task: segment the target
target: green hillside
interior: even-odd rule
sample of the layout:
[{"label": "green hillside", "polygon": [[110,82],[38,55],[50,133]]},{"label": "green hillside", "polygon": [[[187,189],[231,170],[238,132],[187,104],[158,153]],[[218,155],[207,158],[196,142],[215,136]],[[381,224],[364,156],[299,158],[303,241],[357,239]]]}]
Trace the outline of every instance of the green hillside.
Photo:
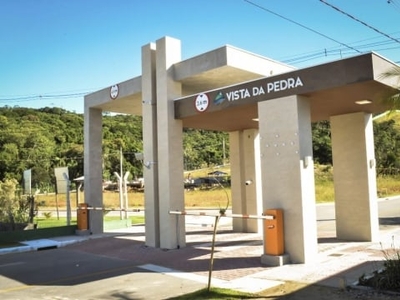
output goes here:
[{"label": "green hillside", "polygon": [[[21,183],[24,170],[32,169],[32,187],[48,191],[54,190],[54,168],[61,167],[69,167],[69,177],[73,179],[83,175],[83,161],[84,151],[83,142],[84,136],[83,132],[84,116],[58,108],[48,108],[36,109],[6,106],[0,108],[0,181],[7,179],[15,179]],[[123,158],[123,170],[131,173],[131,179],[142,176],[143,167],[141,162],[136,159],[134,154],[143,151],[142,136],[142,117],[126,115],[115,115],[103,114],[103,180],[115,180],[113,173],[120,170],[121,150]],[[202,130],[184,129],[183,136],[184,170],[188,171],[199,170],[214,170],[219,166],[229,164],[229,138],[228,133]],[[374,123],[376,163],[379,174],[394,174],[400,169],[400,114],[394,113],[389,115],[378,117]],[[313,144],[313,156],[315,164],[324,165],[332,165],[330,130],[330,124],[326,121],[312,124]]]}]

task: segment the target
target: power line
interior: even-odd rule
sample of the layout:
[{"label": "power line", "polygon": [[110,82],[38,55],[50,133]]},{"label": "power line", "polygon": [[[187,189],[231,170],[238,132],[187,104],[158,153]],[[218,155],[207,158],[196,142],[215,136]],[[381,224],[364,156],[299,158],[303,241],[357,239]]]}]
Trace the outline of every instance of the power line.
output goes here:
[{"label": "power line", "polygon": [[0,102],[26,102],[30,101],[47,100],[59,99],[72,98],[78,98],[83,96],[89,93],[90,92],[81,92],[77,93],[66,93],[48,94],[34,95],[14,96],[9,97],[7,96],[0,97]]},{"label": "power line", "polygon": [[396,1],[398,0],[386,0],[389,5],[392,4],[397,11],[400,12],[400,4]]},{"label": "power line", "polygon": [[[297,55],[293,55],[281,58],[280,61],[289,64],[296,64],[311,60],[316,59],[323,57],[333,56],[340,55],[340,56],[347,55],[350,51],[349,49],[336,46],[334,47],[303,53]],[[375,47],[373,51],[383,51],[392,50],[400,48],[400,46],[396,46],[390,47],[394,42],[390,40],[377,40],[383,37],[377,37],[369,38],[350,43],[360,49],[365,49],[370,51],[371,47]],[[393,34],[397,34],[400,32],[396,32]]]},{"label": "power line", "polygon": [[[366,44],[360,44],[356,46],[352,46],[342,43],[306,26],[272,11],[249,0],[243,0],[247,3],[297,25],[335,42],[346,48],[340,48],[320,49],[312,52],[302,53],[288,57],[287,59],[283,58],[281,62],[293,64],[298,64],[315,59],[331,56],[338,55],[342,56],[348,54],[352,51],[361,53],[363,52],[357,49],[369,49],[372,47],[376,47],[385,46],[385,48],[377,48],[373,50],[376,51],[393,50],[399,47],[386,47],[391,41],[382,41]],[[14,103],[44,100],[59,100],[67,98],[78,98],[96,90],[89,90],[85,92],[73,92],[67,91],[66,93],[48,94],[27,95],[15,96],[0,96],[0,102],[10,102]],[[397,0],[385,0],[388,4],[392,4],[396,8],[400,9],[400,6]],[[378,31],[381,35],[382,34],[399,44],[400,40],[399,40]],[[331,6],[330,4],[322,0],[319,0],[327,5]],[[353,44],[367,40],[361,40],[361,41],[350,43]],[[370,26],[367,23],[366,26]],[[395,62],[399,64],[399,61]]]},{"label": "power line", "polygon": [[312,32],[330,40],[342,45],[350,49],[359,53],[361,53],[362,52],[346,44],[332,38],[322,33],[293,20],[283,16],[264,7],[249,0],[243,0],[246,2],[267,12],[279,17],[283,19],[299,26]]},{"label": "power line", "polygon": [[400,40],[396,39],[381,31],[362,21],[351,15],[345,12],[339,8],[332,5],[323,0],[321,0],[319,1],[323,3],[328,6],[329,6],[339,12],[347,16],[356,21],[369,28],[390,39],[398,43],[400,43]]},{"label": "power line", "polygon": [[[361,44],[359,43],[373,39],[377,39],[375,38],[366,39],[359,41],[351,43],[348,45],[335,41],[342,46],[346,46],[342,48],[335,47],[328,49],[322,49],[310,52],[297,54],[297,55],[287,57],[287,59],[283,58],[281,61],[285,63],[296,64],[302,63],[308,61],[324,57],[341,55],[340,57],[350,54],[352,50],[361,53],[360,49],[365,49],[372,52],[371,47],[375,47],[374,51],[384,51],[398,49],[400,46],[394,47],[388,47],[389,44],[393,43],[393,41],[387,41],[387,40]],[[244,0],[244,1],[272,14],[294,23],[302,27],[315,32],[313,29],[310,29],[296,22],[278,14],[267,9],[249,0]]]}]

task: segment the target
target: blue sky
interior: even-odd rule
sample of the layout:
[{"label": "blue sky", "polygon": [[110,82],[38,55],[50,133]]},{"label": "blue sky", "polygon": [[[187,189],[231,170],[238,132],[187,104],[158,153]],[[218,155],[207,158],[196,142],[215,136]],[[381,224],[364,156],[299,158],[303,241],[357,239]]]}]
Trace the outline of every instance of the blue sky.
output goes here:
[{"label": "blue sky", "polygon": [[141,47],[164,36],[169,36],[182,40],[182,58],[185,59],[228,44],[301,68],[367,52],[374,51],[390,60],[400,63],[400,0],[358,0],[328,0],[324,1],[342,10],[340,12],[319,0],[118,0],[1,0],[0,23],[0,106],[20,106],[38,108],[48,106],[55,106],[79,113],[83,113],[83,95],[140,75],[141,65]]}]

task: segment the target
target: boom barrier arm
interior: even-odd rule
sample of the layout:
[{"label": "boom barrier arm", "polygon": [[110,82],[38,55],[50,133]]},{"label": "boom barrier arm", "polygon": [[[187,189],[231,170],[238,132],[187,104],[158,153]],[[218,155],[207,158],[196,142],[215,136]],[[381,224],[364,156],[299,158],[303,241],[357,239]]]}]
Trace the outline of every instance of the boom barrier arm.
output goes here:
[{"label": "boom barrier arm", "polygon": [[264,215],[264,214],[260,216],[256,215],[238,214],[221,214],[217,213],[211,214],[213,213],[198,212],[198,213],[183,211],[169,211],[170,214],[175,215],[185,215],[200,216],[204,216],[217,217],[217,216],[234,218],[253,219],[262,219],[271,220],[275,219],[275,216],[271,215]]}]

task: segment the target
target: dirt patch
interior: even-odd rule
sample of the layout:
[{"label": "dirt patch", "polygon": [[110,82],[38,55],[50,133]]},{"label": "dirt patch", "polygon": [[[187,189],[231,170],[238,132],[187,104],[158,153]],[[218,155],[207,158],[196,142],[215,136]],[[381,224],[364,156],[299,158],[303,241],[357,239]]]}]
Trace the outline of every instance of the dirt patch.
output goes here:
[{"label": "dirt patch", "polygon": [[312,299],[325,300],[352,300],[357,299],[370,300],[380,300],[399,299],[399,294],[397,294],[386,292],[382,292],[364,288],[354,288],[344,287],[343,289],[317,285],[312,285],[295,282],[286,282],[285,284],[266,290],[260,293],[261,299],[278,300],[287,299],[306,300]]}]

